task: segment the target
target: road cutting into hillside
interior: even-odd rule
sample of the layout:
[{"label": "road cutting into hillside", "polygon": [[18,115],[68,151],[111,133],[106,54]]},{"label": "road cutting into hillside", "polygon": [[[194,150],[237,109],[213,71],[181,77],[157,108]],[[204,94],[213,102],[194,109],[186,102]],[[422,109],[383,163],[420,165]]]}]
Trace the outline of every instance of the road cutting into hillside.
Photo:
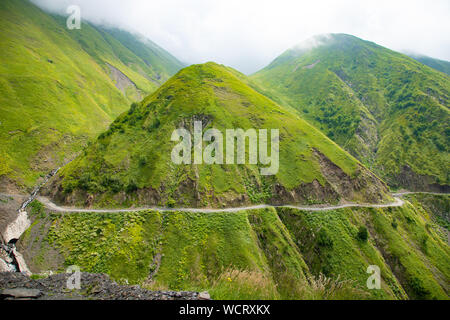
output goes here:
[{"label": "road cutting into hillside", "polygon": [[391,203],[383,204],[368,204],[348,203],[344,204],[327,206],[323,205],[309,206],[281,205],[265,205],[267,204],[260,205],[239,207],[227,208],[180,208],[154,207],[145,207],[121,209],[91,209],[85,208],[63,207],[59,206],[46,197],[41,197],[36,198],[47,208],[52,211],[66,213],[118,213],[142,211],[147,210],[151,210],[163,212],[173,212],[177,211],[182,212],[207,213],[237,212],[247,210],[252,210],[268,208],[290,208],[307,211],[326,211],[347,208],[359,207],[364,208],[377,208],[400,207],[404,205],[404,201],[398,197],[394,197],[395,201]]}]

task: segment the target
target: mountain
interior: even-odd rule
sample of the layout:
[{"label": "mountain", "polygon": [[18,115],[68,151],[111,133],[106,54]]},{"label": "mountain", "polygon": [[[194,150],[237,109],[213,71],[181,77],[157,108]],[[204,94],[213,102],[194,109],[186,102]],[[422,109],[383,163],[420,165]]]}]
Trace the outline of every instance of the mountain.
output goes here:
[{"label": "mountain", "polygon": [[412,58],[426,65],[439,71],[448,74],[446,75],[450,75],[450,63],[449,61],[441,60],[421,55],[408,55]]},{"label": "mountain", "polygon": [[0,189],[9,191],[32,187],[43,176],[72,157],[87,141],[106,129],[111,122],[134,102],[154,91],[168,78],[181,68],[182,64],[168,53],[150,41],[124,31],[96,26],[84,21],[80,30],[67,30],[65,18],[48,14],[26,0],[6,0],[0,2],[0,26],[2,35],[0,39],[0,131]]},{"label": "mountain", "polygon": [[[219,206],[235,206],[254,203],[335,203],[341,200],[368,202],[386,201],[386,187],[379,179],[352,157],[316,129],[296,115],[282,108],[241,81],[245,76],[232,69],[212,63],[201,65],[194,65],[180,71],[155,92],[119,116],[103,134],[78,157],[61,171],[47,191],[59,202],[81,205],[109,207],[139,205],[158,205],[184,207]],[[231,165],[225,162],[225,158],[231,157],[234,163],[233,150],[223,145],[210,153],[220,154],[221,149],[224,160],[218,164],[175,164],[172,160],[172,150],[179,143],[171,140],[174,129],[184,129],[194,137],[196,124],[201,134],[212,128],[219,130],[225,142],[228,129],[259,130],[266,129],[271,133],[273,128],[279,130],[279,152],[274,151],[276,144],[273,134],[267,137],[268,145],[261,148],[262,139],[258,139],[260,160],[263,149],[272,157],[279,154],[279,161],[270,163],[277,167],[271,174],[262,173],[269,165],[248,163],[250,148],[245,148],[246,154],[244,163]],[[203,148],[205,152],[212,145],[205,142]],[[191,155],[191,146],[185,154]]]},{"label": "mountain", "polygon": [[394,188],[407,188],[413,190],[428,190],[447,191],[450,185],[449,162],[450,131],[447,125],[450,121],[449,108],[450,77],[404,55],[390,50],[373,43],[346,34],[329,34],[315,37],[287,51],[277,58],[268,66],[251,77],[259,86],[264,88],[269,96],[280,104],[295,109],[303,117],[352,154],[384,179]]}]

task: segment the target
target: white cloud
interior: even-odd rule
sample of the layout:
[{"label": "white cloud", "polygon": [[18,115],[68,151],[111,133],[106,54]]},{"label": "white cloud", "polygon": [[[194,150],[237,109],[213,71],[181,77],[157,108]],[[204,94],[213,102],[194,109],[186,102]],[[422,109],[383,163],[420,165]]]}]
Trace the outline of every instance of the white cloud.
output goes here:
[{"label": "white cloud", "polygon": [[140,32],[169,51],[182,60],[191,63],[214,61],[234,67],[245,73],[252,73],[263,67],[287,49],[314,35],[324,33],[348,33],[377,43],[395,50],[414,52],[450,61],[450,0],[364,0],[316,0],[312,1],[284,0],[129,0],[32,0],[43,7],[55,11],[64,12],[66,7],[71,4],[80,5],[83,18],[99,23],[107,23]]}]

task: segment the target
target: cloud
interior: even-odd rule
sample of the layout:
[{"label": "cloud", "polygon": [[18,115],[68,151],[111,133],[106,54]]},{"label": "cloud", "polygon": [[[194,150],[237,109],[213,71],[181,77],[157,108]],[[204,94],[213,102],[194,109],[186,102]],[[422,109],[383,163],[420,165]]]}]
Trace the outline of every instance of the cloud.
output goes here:
[{"label": "cloud", "polygon": [[317,34],[328,33],[348,33],[379,44],[398,51],[414,52],[450,61],[450,0],[364,0],[318,0],[310,1],[288,0],[161,0],[33,0],[37,5],[54,12],[65,13],[65,9],[73,3],[81,7],[83,18],[94,22],[116,26],[141,33],[166,49],[180,59],[189,63],[200,63],[208,61],[214,61],[228,65],[248,74],[254,72],[270,63],[277,56],[286,50]]}]

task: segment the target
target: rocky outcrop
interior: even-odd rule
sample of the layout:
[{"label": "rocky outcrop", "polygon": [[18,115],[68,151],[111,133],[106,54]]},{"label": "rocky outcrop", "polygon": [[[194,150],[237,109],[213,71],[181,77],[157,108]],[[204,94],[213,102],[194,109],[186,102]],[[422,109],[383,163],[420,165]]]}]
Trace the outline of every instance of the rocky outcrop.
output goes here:
[{"label": "rocky outcrop", "polygon": [[319,161],[322,173],[327,180],[335,194],[341,195],[343,199],[357,199],[358,194],[368,203],[381,203],[389,193],[387,185],[371,172],[360,165],[354,177],[347,175],[342,169],[337,166],[318,150],[314,150],[315,156],[321,161]]},{"label": "rocky outcrop", "polygon": [[206,300],[210,299],[209,295],[206,291],[201,293],[184,291],[182,292],[168,291],[150,291],[137,286],[131,286],[119,285],[110,279],[107,275],[101,274],[97,274],[81,273],[80,289],[68,289],[66,284],[71,274],[62,274],[52,275],[43,279],[34,280],[21,273],[0,273],[0,299],[12,300],[17,299],[61,300],[166,300]]},{"label": "rocky outcrop", "polygon": [[143,98],[139,90],[134,82],[128,78],[125,74],[115,67],[107,63],[105,64],[109,67],[110,74],[110,78],[113,80],[116,87],[118,89],[126,96],[127,96],[127,89],[131,87],[134,94],[135,101],[139,101]]},{"label": "rocky outcrop", "polygon": [[45,176],[42,182],[35,187],[30,195],[26,197],[21,195],[16,195],[0,194],[0,272],[21,272],[27,275],[32,275],[22,255],[16,250],[16,243],[22,235],[30,226],[31,222],[25,209],[36,197],[40,190],[48,181],[52,177],[58,172],[59,168],[57,168]]},{"label": "rocky outcrop", "polygon": [[0,272],[16,272],[18,268],[17,265],[15,258],[12,252],[12,248],[9,246],[2,243],[0,243]]},{"label": "rocky outcrop", "polygon": [[405,165],[401,168],[401,172],[393,178],[386,177],[387,182],[397,187],[402,186],[412,191],[419,192],[424,191],[444,193],[450,193],[450,185],[441,185],[437,184],[433,178],[429,176],[423,175],[416,173],[409,165]]},{"label": "rocky outcrop", "polygon": [[17,241],[21,236],[30,226],[31,222],[28,218],[28,213],[24,210],[20,210],[17,215],[16,219],[6,226],[2,235],[2,239],[0,247],[0,272],[22,272],[27,275],[31,275],[24,258],[17,250],[15,246]]},{"label": "rocky outcrop", "polygon": [[[4,194],[0,193],[0,238],[3,239],[3,235],[8,226],[12,223],[17,219],[18,209],[25,200],[26,196],[11,194]],[[0,183],[1,185],[1,180]]]},{"label": "rocky outcrop", "polygon": [[25,275],[30,276],[32,274],[27,265],[24,258],[23,258],[22,254],[17,251],[15,247],[12,250],[12,254],[14,257],[16,267],[18,270],[16,271],[18,271]]},{"label": "rocky outcrop", "polygon": [[6,243],[19,239],[22,234],[30,227],[30,221],[28,218],[27,212],[24,210],[20,210],[16,218],[13,222],[8,225],[3,233],[3,238]]},{"label": "rocky outcrop", "polygon": [[11,264],[7,262],[7,261],[2,258],[0,258],[0,272],[9,272],[13,271],[10,265]]}]

